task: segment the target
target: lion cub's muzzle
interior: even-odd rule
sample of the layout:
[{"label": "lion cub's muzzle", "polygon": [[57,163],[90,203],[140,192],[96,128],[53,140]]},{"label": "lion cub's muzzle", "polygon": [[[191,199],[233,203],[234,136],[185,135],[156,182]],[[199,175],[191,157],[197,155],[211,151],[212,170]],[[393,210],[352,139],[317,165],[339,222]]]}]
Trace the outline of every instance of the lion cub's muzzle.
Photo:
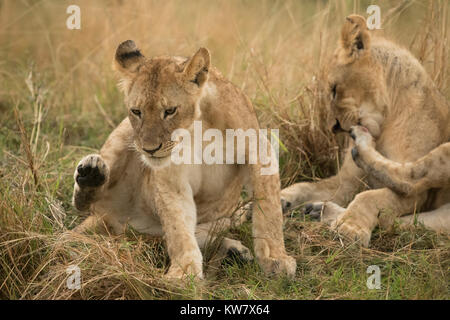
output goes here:
[{"label": "lion cub's muzzle", "polygon": [[149,149],[143,148],[144,151],[151,155],[153,155],[158,151],[161,149],[162,145],[162,142],[157,148],[153,149]]},{"label": "lion cub's muzzle", "polygon": [[168,142],[161,143],[157,148],[151,149],[142,148],[143,151],[148,155],[155,158],[164,158],[170,155],[172,150],[177,143],[177,142],[172,141],[168,141]]}]

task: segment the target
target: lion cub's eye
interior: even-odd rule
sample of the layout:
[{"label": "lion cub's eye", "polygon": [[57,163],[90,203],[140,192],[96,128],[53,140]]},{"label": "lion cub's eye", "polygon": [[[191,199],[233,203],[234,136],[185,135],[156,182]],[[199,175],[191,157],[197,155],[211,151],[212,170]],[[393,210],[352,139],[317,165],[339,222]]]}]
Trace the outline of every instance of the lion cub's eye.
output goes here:
[{"label": "lion cub's eye", "polygon": [[131,109],[131,112],[135,115],[139,117],[141,117],[141,111],[137,109]]},{"label": "lion cub's eye", "polygon": [[175,113],[177,109],[177,107],[172,107],[170,108],[165,110],[164,113],[164,118],[166,118],[168,116],[175,114]]}]

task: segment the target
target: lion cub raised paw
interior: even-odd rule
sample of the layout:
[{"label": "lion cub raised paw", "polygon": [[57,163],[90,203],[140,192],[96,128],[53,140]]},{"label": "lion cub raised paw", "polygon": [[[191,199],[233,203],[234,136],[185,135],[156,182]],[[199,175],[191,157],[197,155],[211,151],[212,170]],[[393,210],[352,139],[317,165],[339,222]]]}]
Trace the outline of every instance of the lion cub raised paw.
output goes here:
[{"label": "lion cub raised paw", "polygon": [[83,158],[79,163],[76,168],[74,175],[75,184],[73,198],[73,205],[79,210],[84,211],[88,209],[89,207],[96,199],[102,186],[105,185],[109,178],[109,168],[99,154],[92,154]]},{"label": "lion cub raised paw", "polygon": [[109,171],[108,167],[101,157],[102,156],[95,154],[84,157],[78,164],[74,174],[74,178],[77,184],[82,188],[90,187],[95,188],[102,186],[107,180],[109,175]]}]

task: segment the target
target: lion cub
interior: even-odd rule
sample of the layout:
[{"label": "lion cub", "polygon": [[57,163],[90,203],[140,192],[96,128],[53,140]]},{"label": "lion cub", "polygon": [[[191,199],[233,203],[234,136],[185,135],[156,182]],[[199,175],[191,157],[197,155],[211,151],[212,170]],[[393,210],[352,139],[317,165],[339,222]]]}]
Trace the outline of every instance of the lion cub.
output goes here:
[{"label": "lion cub", "polygon": [[[388,187],[398,193],[406,197],[411,197],[433,188],[441,188],[446,186],[450,186],[450,143],[445,143],[439,146],[426,155],[412,162],[399,163],[388,159],[381,155],[375,148],[375,141],[367,129],[361,126],[355,126],[351,128],[350,134],[355,142],[355,146],[352,150],[352,157],[356,164],[367,173],[372,175]],[[440,232],[450,232],[450,202],[435,210],[419,214],[417,220],[429,229]],[[401,225],[406,226],[414,223],[414,216],[410,215],[400,218]]]},{"label": "lion cub", "polygon": [[[73,200],[75,207],[81,210],[90,210],[93,214],[76,230],[97,229],[104,224],[115,233],[122,233],[127,223],[140,232],[165,238],[171,263],[166,277],[181,278],[188,274],[203,278],[201,247],[217,232],[243,220],[233,218],[232,214],[238,204],[243,186],[251,193],[255,204],[252,216],[253,223],[254,251],[257,260],[265,272],[295,274],[296,261],[286,254],[283,237],[282,212],[280,201],[280,184],[278,172],[272,175],[261,175],[262,163],[226,164],[174,164],[171,160],[172,151],[179,141],[172,141],[173,133],[179,129],[192,134],[196,121],[200,121],[204,130],[211,128],[219,130],[225,136],[226,129],[260,129],[252,104],[245,95],[210,65],[210,52],[202,47],[190,59],[166,56],[147,59],[140,52],[133,41],[128,40],[118,46],[115,56],[115,66],[121,77],[120,88],[124,93],[128,116],[111,134],[98,154],[90,155],[82,159],[74,174],[75,182]],[[223,238],[222,249],[236,251],[250,258],[250,252],[239,241]],[[250,156],[247,149],[246,160]]]},{"label": "lion cub", "polygon": [[[365,126],[377,142],[376,149],[388,159],[400,163],[413,162],[422,157],[441,144],[450,141],[450,106],[422,65],[409,51],[369,30],[365,18],[358,15],[351,15],[346,17],[342,27],[336,50],[329,62],[328,72],[329,92],[328,105],[331,117],[335,119],[332,132],[348,132],[352,126],[359,125]],[[398,216],[408,215],[425,206],[435,209],[450,201],[450,193],[447,187],[419,193],[413,197],[401,196],[371,174],[365,172],[356,165],[351,156],[351,147],[345,151],[344,162],[335,176],[315,182],[302,182],[291,185],[281,191],[282,201],[286,210],[313,203],[312,208],[313,213],[331,213],[321,217],[337,234],[368,247],[372,232],[379,222],[379,211],[389,211]]]}]

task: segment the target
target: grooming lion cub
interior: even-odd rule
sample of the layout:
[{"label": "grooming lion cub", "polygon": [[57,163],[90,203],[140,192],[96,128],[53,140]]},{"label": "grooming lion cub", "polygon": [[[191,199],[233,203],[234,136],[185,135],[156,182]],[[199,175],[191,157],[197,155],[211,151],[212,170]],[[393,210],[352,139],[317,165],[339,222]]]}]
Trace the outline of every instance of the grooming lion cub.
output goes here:
[{"label": "grooming lion cub", "polygon": [[[442,144],[423,157],[413,162],[399,163],[388,159],[382,156],[375,148],[375,141],[366,128],[360,126],[356,126],[351,129],[350,134],[355,142],[355,146],[352,150],[352,157],[356,164],[366,172],[371,174],[391,189],[400,194],[406,197],[410,197],[428,190],[432,188],[438,188],[450,186],[450,142]],[[450,202],[432,211],[421,213],[417,216],[417,221],[421,223],[427,228],[435,231],[450,233]],[[400,217],[401,226],[408,226],[414,223],[414,215]]]},{"label": "grooming lion cub", "polygon": [[[295,274],[296,261],[286,254],[283,238],[281,206],[279,202],[280,183],[278,173],[271,175],[260,175],[261,164],[184,164],[176,165],[171,162],[171,153],[177,142],[170,137],[175,130],[182,129],[192,132],[194,121],[201,121],[203,129],[215,128],[224,133],[226,129],[259,129],[255,112],[248,98],[236,87],[225,79],[210,64],[210,55],[207,49],[202,48],[190,59],[166,56],[147,59],[140,52],[133,41],[129,40],[119,45],[115,57],[115,65],[122,77],[120,87],[124,93],[128,116],[110,135],[99,154],[90,155],[81,160],[75,172],[74,205],[81,210],[90,210],[93,214],[78,227],[78,232],[106,225],[113,233],[122,233],[127,223],[140,232],[165,238],[171,263],[167,277],[176,278],[192,275],[203,278],[201,248],[214,233],[228,228],[234,223],[232,213],[238,204],[243,185],[253,193],[254,203],[253,218],[254,254],[264,271],[270,273],[285,272],[290,275]],[[249,250],[238,241],[224,238],[221,245],[226,250],[237,251],[249,257]]]},{"label": "grooming lion cub", "polygon": [[[401,163],[415,161],[450,139],[450,118],[449,105],[417,59],[408,51],[381,37],[373,37],[367,26],[364,18],[357,15],[347,17],[342,27],[339,43],[334,55],[329,72],[330,94],[330,109],[336,121],[332,131],[348,132],[352,126],[359,124],[367,128],[371,135],[375,138],[377,151],[388,159]],[[450,201],[450,193],[447,186],[431,192],[424,190],[412,196],[405,197],[392,190],[375,176],[357,167],[351,158],[351,146],[347,151],[342,167],[336,176],[313,183],[298,183],[284,189],[281,193],[283,206],[286,210],[309,202],[320,201],[308,207],[309,211],[327,213],[326,217],[321,215],[337,232],[351,239],[360,241],[362,245],[368,246],[372,232],[378,223],[378,218],[381,211],[389,211],[398,216],[410,214],[423,207],[437,208]],[[368,185],[372,190],[363,191]]]}]

